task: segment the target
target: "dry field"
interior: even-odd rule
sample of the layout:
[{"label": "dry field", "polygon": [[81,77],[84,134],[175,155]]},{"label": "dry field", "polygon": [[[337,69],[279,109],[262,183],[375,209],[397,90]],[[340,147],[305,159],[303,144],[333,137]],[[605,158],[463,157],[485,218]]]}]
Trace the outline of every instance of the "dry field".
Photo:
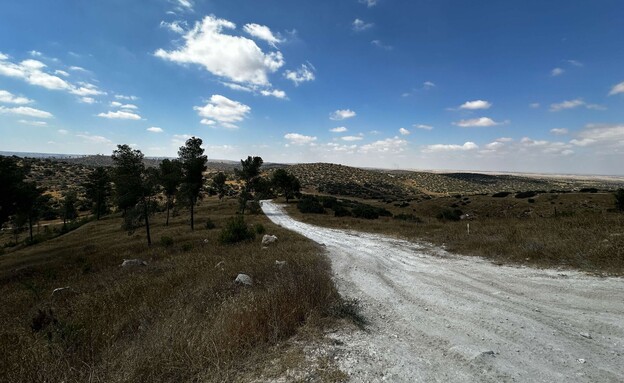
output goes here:
[{"label": "dry field", "polygon": [[[510,263],[549,267],[573,268],[593,273],[624,275],[624,214],[612,211],[614,200],[612,193],[544,193],[530,199],[516,199],[513,194],[503,198],[495,198],[490,195],[475,195],[444,197],[410,203],[408,207],[399,207],[395,204],[366,200],[358,200],[371,205],[386,208],[394,214],[411,214],[423,222],[404,221],[389,217],[381,217],[375,220],[347,217],[335,217],[332,210],[327,209],[327,214],[303,214],[298,211],[295,202],[289,205],[287,211],[299,220],[317,225],[386,234],[410,240],[422,240],[443,246],[449,251],[460,254],[486,257],[497,263]],[[471,220],[452,221],[435,218],[442,210],[456,208],[471,215]]]},{"label": "dry field", "polygon": [[[150,249],[146,246],[144,232],[140,230],[130,236],[121,230],[121,218],[113,217],[89,223],[63,236],[0,256],[0,382],[192,382],[248,381],[269,371],[278,375],[299,365],[309,366],[312,362],[282,343],[295,333],[299,337],[312,336],[338,316],[341,301],[331,279],[329,265],[320,248],[303,237],[274,225],[262,215],[246,217],[249,224],[262,224],[268,233],[278,235],[279,241],[267,249],[261,249],[259,234],[253,242],[222,246],[218,241],[220,230],[236,209],[236,201],[207,198],[201,203],[194,232],[190,232],[186,212],[174,218],[170,226],[165,228],[163,214],[153,217],[152,237],[155,243]],[[322,381],[339,381],[345,376],[320,359],[317,377]],[[252,288],[233,284],[238,273],[248,274],[254,281]],[[120,267],[123,259],[145,259],[147,266]],[[164,236],[173,238],[173,244],[160,243]],[[209,218],[217,227],[209,230],[205,224]],[[283,268],[276,267],[276,261],[287,261]],[[54,288],[70,288],[53,294]]]}]

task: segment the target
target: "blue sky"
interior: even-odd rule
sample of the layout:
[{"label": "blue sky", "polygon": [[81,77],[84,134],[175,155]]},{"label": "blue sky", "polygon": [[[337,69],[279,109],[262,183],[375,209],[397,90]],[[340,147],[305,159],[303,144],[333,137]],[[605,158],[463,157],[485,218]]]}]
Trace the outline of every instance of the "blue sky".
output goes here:
[{"label": "blue sky", "polygon": [[609,174],[624,174],[624,29],[622,0],[558,1],[342,0],[338,1],[164,0],[53,1],[24,0],[3,4],[0,14],[0,150],[81,154],[98,153],[109,154],[119,142],[134,145],[148,156],[175,156],[185,139],[193,135],[203,138],[209,159],[235,159],[257,154],[271,162],[333,162],[351,165],[409,169],[440,169]]}]

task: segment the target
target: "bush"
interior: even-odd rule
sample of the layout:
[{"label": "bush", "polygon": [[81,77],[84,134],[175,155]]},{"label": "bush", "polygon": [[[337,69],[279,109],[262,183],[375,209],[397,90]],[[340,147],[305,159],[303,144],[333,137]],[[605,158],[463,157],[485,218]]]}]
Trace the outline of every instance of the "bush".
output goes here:
[{"label": "bush", "polygon": [[334,216],[337,217],[343,217],[352,216],[352,215],[351,211],[344,207],[340,205],[334,207]]},{"label": "bush", "polygon": [[624,189],[620,188],[614,193],[615,201],[615,206],[616,210],[623,212],[624,212]]},{"label": "bush", "polygon": [[492,197],[497,198],[502,198],[506,197],[512,193],[510,192],[500,192],[493,194]]},{"label": "bush", "polygon": [[521,199],[525,198],[529,198],[534,197],[537,195],[537,192],[533,191],[527,191],[525,192],[518,192],[515,196],[515,198]]},{"label": "bush", "polygon": [[400,220],[408,222],[418,223],[422,223],[423,221],[422,219],[412,214],[399,214],[394,216],[394,219]]},{"label": "bush", "polygon": [[211,230],[215,228],[216,228],[216,224],[209,218],[207,220],[205,225],[206,229]]},{"label": "bush", "polygon": [[357,218],[371,219],[375,219],[379,218],[379,214],[378,209],[375,208],[371,206],[362,204],[355,207],[352,211],[353,216]]},{"label": "bush", "polygon": [[583,193],[597,193],[599,189],[591,187],[589,188],[584,188],[580,189],[580,192]]},{"label": "bush", "polygon": [[247,208],[249,213],[252,214],[256,215],[262,213],[262,210],[259,201],[255,200],[247,202]]},{"label": "bush", "polygon": [[436,218],[443,220],[456,221],[458,221],[462,218],[460,218],[463,213],[461,210],[457,209],[444,209],[444,210],[437,214]]},{"label": "bush", "polygon": [[173,246],[174,242],[173,238],[168,236],[162,236],[160,239],[160,241],[161,245],[165,247],[169,247]]},{"label": "bush", "polygon": [[254,231],[249,228],[247,224],[246,224],[242,215],[238,215],[228,220],[225,226],[222,230],[219,237],[219,241],[223,244],[231,244],[254,239],[255,235]]},{"label": "bush", "polygon": [[326,211],[318,200],[318,199],[313,196],[303,196],[301,200],[297,204],[298,209],[301,213],[305,213],[324,214]]},{"label": "bush", "polygon": [[192,250],[193,249],[193,245],[190,243],[186,243],[182,245],[182,251],[184,252],[188,252]]},{"label": "bush", "polygon": [[255,233],[259,235],[262,235],[266,233],[266,229],[265,228],[262,224],[259,223],[254,226]]}]

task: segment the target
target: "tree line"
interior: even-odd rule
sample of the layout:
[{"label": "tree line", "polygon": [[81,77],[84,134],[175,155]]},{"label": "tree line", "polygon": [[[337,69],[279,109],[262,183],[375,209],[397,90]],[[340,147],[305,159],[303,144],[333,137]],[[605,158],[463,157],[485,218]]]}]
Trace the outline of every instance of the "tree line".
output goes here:
[{"label": "tree line", "polygon": [[[114,209],[122,214],[124,229],[130,232],[144,226],[148,245],[152,243],[150,232],[150,217],[157,209],[156,195],[165,195],[166,225],[169,225],[170,211],[175,205],[188,207],[190,228],[194,231],[195,207],[206,192],[223,199],[229,192],[227,175],[221,171],[212,177],[209,188],[205,187],[205,175],[207,160],[200,138],[191,137],[178,149],[178,159],[163,159],[157,168],[144,166],[144,153],[127,145],[117,145],[111,156],[113,163],[112,168],[98,167],[93,170],[82,185],[85,191],[84,196],[90,206],[94,219],[99,219]],[[44,216],[43,212],[49,208],[51,197],[34,182],[26,179],[30,169],[26,166],[20,166],[15,158],[0,157],[0,226],[9,220],[14,228],[18,229],[28,224],[30,241],[33,241],[32,225]],[[300,195],[300,184],[296,177],[282,169],[274,171],[271,179],[261,178],[262,157],[249,157],[241,161],[240,168],[235,169],[235,177],[243,183],[238,195],[239,212],[244,215],[247,210],[259,211],[259,199],[270,198],[276,193],[283,195],[288,200]],[[75,206],[78,199],[75,190],[64,193],[59,213],[65,225],[79,216]]]}]

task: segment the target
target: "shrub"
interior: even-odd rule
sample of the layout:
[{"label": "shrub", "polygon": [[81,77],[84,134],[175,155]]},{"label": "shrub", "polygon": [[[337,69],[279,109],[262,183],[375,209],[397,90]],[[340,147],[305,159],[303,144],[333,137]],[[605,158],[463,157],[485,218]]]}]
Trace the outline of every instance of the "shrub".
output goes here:
[{"label": "shrub", "polygon": [[598,189],[596,188],[590,187],[588,188],[584,188],[580,189],[580,192],[583,193],[597,193],[598,191]]},{"label": "shrub", "polygon": [[353,216],[357,218],[371,219],[375,219],[379,218],[379,214],[378,209],[375,208],[371,206],[362,204],[355,207],[352,211]]},{"label": "shrub", "polygon": [[344,207],[340,205],[334,207],[334,216],[337,217],[343,217],[352,216],[352,215],[351,211]]},{"label": "shrub", "polygon": [[254,231],[249,228],[247,224],[246,224],[242,215],[237,215],[229,220],[223,228],[221,232],[219,237],[219,241],[223,244],[231,244],[254,239],[255,235]]},{"label": "shrub", "polygon": [[173,238],[168,236],[162,236],[160,239],[160,241],[161,245],[165,247],[169,247],[173,246],[174,242]]},{"label": "shrub", "polygon": [[535,199],[531,198],[529,198],[528,201],[528,203],[535,203],[536,202]]},{"label": "shrub", "polygon": [[259,223],[254,226],[255,233],[259,235],[262,235],[266,233],[266,229],[265,228],[262,224]]},{"label": "shrub", "polygon": [[518,192],[515,196],[515,198],[521,199],[534,197],[538,194],[534,191],[528,191],[524,192]]},{"label": "shrub", "polygon": [[444,210],[437,214],[436,218],[441,219],[439,220],[459,221],[461,216],[463,213],[461,210],[457,209],[444,209]]},{"label": "shrub", "polygon": [[259,201],[255,200],[247,202],[247,208],[250,214],[252,214],[256,215],[261,213],[262,211]]},{"label": "shrub", "polygon": [[324,208],[328,208],[333,209],[337,207],[337,206],[341,206],[341,204],[337,199],[336,197],[328,196],[321,196],[317,198]]},{"label": "shrub", "polygon": [[324,214],[326,211],[318,200],[318,199],[313,196],[304,196],[297,204],[297,208],[301,213],[305,213]]},{"label": "shrub", "polygon": [[500,192],[493,194],[492,197],[497,198],[502,198],[506,197],[512,193],[510,192]]},{"label": "shrub", "polygon": [[422,223],[423,221],[422,219],[412,214],[399,214],[394,216],[394,219],[400,220],[408,222],[418,223]]},{"label": "shrub", "polygon": [[216,228],[216,224],[209,218],[207,220],[205,225],[206,229],[210,230]]},{"label": "shrub", "polygon": [[186,243],[182,245],[182,251],[184,252],[188,252],[192,250],[193,249],[193,245],[190,243]]},{"label": "shrub", "polygon": [[620,188],[614,193],[615,201],[615,206],[616,210],[623,212],[624,212],[624,189]]}]

